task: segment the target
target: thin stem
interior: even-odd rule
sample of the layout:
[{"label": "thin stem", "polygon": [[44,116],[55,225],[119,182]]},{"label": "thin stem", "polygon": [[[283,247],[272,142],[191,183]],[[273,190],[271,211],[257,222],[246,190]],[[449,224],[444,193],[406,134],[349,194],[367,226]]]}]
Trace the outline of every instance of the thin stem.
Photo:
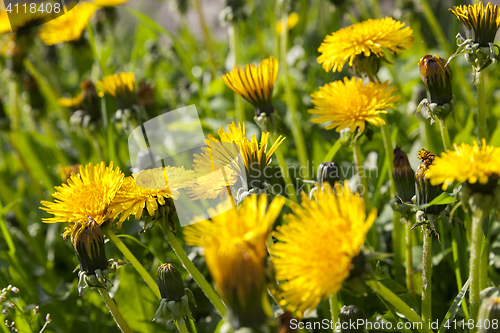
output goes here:
[{"label": "thin stem", "polygon": [[176,321],[175,324],[180,333],[189,333],[189,332],[185,324],[185,322],[180,322]]},{"label": "thin stem", "polygon": [[205,47],[209,56],[210,65],[210,69],[214,78],[216,75],[216,70],[215,59],[212,48],[211,34],[209,25],[208,25],[204,16],[202,5],[202,0],[194,0],[194,2],[198,17],[202,28],[204,40]]},{"label": "thin stem", "polygon": [[452,149],[452,147],[450,141],[448,129],[446,123],[446,119],[443,119],[439,118],[439,123],[441,132],[441,136],[443,143],[445,151],[448,150]]},{"label": "thin stem", "polygon": [[[480,271],[481,251],[482,235],[483,237],[482,226],[482,222],[486,215],[482,208],[472,206],[473,213],[472,220],[472,232],[470,250],[469,273],[470,283],[469,290],[470,316],[471,319],[476,320],[478,314],[480,302]],[[473,327],[471,333],[475,332],[477,329]]]},{"label": "thin stem", "polygon": [[478,140],[480,144],[483,138],[487,139],[487,134],[486,111],[486,100],[484,76],[484,71],[478,71],[476,75],[476,79],[478,98]]},{"label": "thin stem", "polygon": [[[298,203],[298,199],[294,185],[289,172],[287,166],[282,150],[281,146],[276,149],[276,150],[274,154],[276,155],[278,161],[285,184],[285,193],[288,194],[291,200]],[[273,135],[273,143],[277,139],[276,135]],[[289,187],[291,190],[290,194],[288,191]]]},{"label": "thin stem", "polygon": [[[359,178],[359,191],[362,196],[365,203],[366,211],[368,213],[371,209],[371,202],[369,196],[369,191],[363,165],[364,165],[364,158],[362,154],[359,142],[359,139],[355,139],[353,143],[353,154],[356,171]],[[376,250],[378,245],[376,228],[374,224],[370,229],[368,233],[367,237],[371,246]]]},{"label": "thin stem", "polygon": [[480,290],[483,290],[487,288],[488,284],[488,256],[489,258],[488,243],[486,238],[486,241],[483,248],[482,247],[482,252],[480,262]]},{"label": "thin stem", "polygon": [[416,299],[416,293],[415,295],[413,280],[413,239],[411,230],[412,226],[411,220],[407,219],[404,219],[405,223],[405,227],[406,259],[406,286],[409,292],[411,292],[412,296]]},{"label": "thin stem", "polygon": [[419,332],[424,333],[432,333],[419,315],[402,300],[389,289],[382,284],[378,281],[374,280],[369,280],[365,282],[376,292],[390,303],[410,321],[414,323],[421,323],[415,327]]},{"label": "thin stem", "polygon": [[[286,97],[287,108],[291,114],[292,122],[292,131],[299,161],[302,167],[304,167],[306,171],[305,179],[310,179],[311,177],[308,166],[308,156],[305,142],[299,117],[294,94],[293,92],[292,85],[293,80],[290,77],[286,58],[288,47],[288,33],[281,33],[281,66],[283,69],[284,86]],[[282,17],[282,25],[285,30],[287,26],[288,14],[284,13]]]},{"label": "thin stem", "polygon": [[[229,42],[230,50],[233,56],[234,60],[234,66],[238,66],[239,59],[238,54],[238,36],[237,23],[233,22],[229,24],[228,28]],[[237,118],[239,122],[245,122],[245,115],[243,102],[242,97],[235,93],[235,105],[237,114]]]},{"label": "thin stem", "polygon": [[[463,286],[460,263],[459,253],[458,246],[457,237],[459,237],[459,232],[457,228],[455,235],[455,237],[451,236],[452,246],[452,250],[454,267],[457,284],[458,291],[460,292]],[[466,302],[462,302],[461,304],[463,312],[464,312],[465,319],[468,320],[469,316],[469,314]]]},{"label": "thin stem", "polygon": [[111,314],[116,323],[120,329],[122,333],[132,333],[132,331],[119,311],[116,305],[105,288],[97,288],[103,300]]},{"label": "thin stem", "polygon": [[431,306],[432,294],[431,289],[432,282],[431,278],[432,272],[432,239],[429,231],[426,226],[422,226],[423,238],[422,270],[422,318],[428,327],[432,320],[432,310]]},{"label": "thin stem", "polygon": [[182,247],[173,233],[167,227],[160,223],[160,225],[168,241],[172,247],[177,256],[185,268],[202,290],[214,306],[219,312],[224,317],[226,310],[225,306],[219,297],[211,286],[205,278],[191,261]]},{"label": "thin stem", "polygon": [[335,333],[335,326],[339,319],[339,315],[338,300],[337,293],[334,293],[336,294],[331,295],[329,299],[330,312],[333,325],[334,329],[333,330]]},{"label": "thin stem", "polygon": [[151,276],[137,259],[122,241],[119,239],[111,228],[107,228],[105,232],[107,237],[113,242],[126,258],[132,265],[141,276],[148,285],[159,300],[161,300],[161,296],[155,280]]}]

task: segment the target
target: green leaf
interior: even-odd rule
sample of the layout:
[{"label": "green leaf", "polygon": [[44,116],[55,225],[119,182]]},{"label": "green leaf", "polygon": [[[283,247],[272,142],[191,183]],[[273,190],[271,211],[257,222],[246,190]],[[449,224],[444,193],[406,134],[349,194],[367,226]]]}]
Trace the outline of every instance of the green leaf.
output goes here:
[{"label": "green leaf", "polygon": [[155,313],[160,303],[148,286],[135,271],[132,267],[125,266],[119,270],[120,276],[119,288],[113,298],[121,313],[126,320],[133,332],[152,332],[165,330],[163,325],[152,321]]},{"label": "green leaf", "polygon": [[458,309],[467,291],[470,282],[470,278],[461,289],[461,290],[456,297],[445,316],[438,331],[438,333],[442,333],[446,331],[447,329],[445,326],[447,322],[449,322],[448,323],[454,319],[458,311]]}]

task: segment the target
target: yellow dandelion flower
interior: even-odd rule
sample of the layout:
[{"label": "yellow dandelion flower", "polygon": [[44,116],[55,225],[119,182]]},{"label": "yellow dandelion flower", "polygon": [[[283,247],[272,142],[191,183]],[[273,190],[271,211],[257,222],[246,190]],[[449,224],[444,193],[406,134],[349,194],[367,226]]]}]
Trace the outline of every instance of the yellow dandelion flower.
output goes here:
[{"label": "yellow dandelion flower", "polygon": [[90,19],[94,14],[98,7],[91,3],[86,2],[82,2],[69,11],[65,14],[44,24],[41,29],[39,35],[43,42],[48,45],[54,45],[59,43],[79,40],[83,32],[86,28]]},{"label": "yellow dandelion flower", "polygon": [[376,209],[372,210],[367,217],[365,210],[365,204],[359,195],[351,192],[346,180],[343,189],[338,183],[334,189],[342,194],[336,195],[329,183],[324,183],[323,189],[316,193],[315,198],[309,199],[306,194],[302,193],[302,207],[296,204],[292,206],[293,214],[289,214],[284,217],[288,224],[280,226],[272,235],[278,240],[272,251],[272,260],[277,273],[276,278],[285,282],[279,285],[282,289],[283,305],[288,305],[291,311],[296,310],[300,317],[305,311],[315,309],[321,300],[326,298],[340,290],[343,282],[349,275],[352,264],[352,259],[358,255],[361,247],[364,243],[366,235],[377,215]]},{"label": "yellow dandelion flower", "polygon": [[322,64],[325,71],[341,71],[346,62],[352,67],[356,56],[363,55],[367,57],[373,54],[378,57],[383,57],[384,48],[393,53],[400,53],[406,48],[411,48],[413,44],[412,30],[403,23],[388,17],[376,20],[372,19],[346,27],[325,37],[325,38],[318,50],[321,54],[318,58],[318,63]]},{"label": "yellow dandelion flower", "polygon": [[[287,30],[291,30],[296,26],[299,21],[299,14],[295,12],[293,12],[288,16],[287,23]],[[283,26],[282,21],[279,21],[276,25],[276,31],[279,35],[280,34],[283,32]]]},{"label": "yellow dandelion flower", "polygon": [[98,6],[103,7],[114,7],[128,2],[128,0],[93,0],[93,3]]},{"label": "yellow dandelion flower", "polygon": [[[101,225],[108,220],[110,211],[108,208],[120,187],[123,181],[124,176],[118,167],[114,171],[112,161],[107,168],[105,164],[103,161],[95,167],[91,162],[85,166],[80,166],[79,174],[72,174],[67,183],[60,186],[55,187],[56,192],[53,194],[54,202],[42,201],[42,209],[55,216],[54,217],[41,219],[46,223],[55,223],[64,222],[68,223],[72,226],[77,223],[82,223],[90,218]],[[65,236],[70,232],[67,229]]]},{"label": "yellow dandelion flower", "polygon": [[257,66],[248,64],[244,66],[244,69],[239,66],[234,68],[230,73],[226,73],[222,78],[223,82],[232,90],[237,94],[244,98],[256,108],[258,117],[261,113],[270,113],[274,110],[271,101],[274,85],[277,77],[279,65],[278,61],[272,56],[269,58],[265,59]]},{"label": "yellow dandelion flower", "polygon": [[470,184],[477,184],[486,185],[491,180],[496,185],[500,176],[500,148],[486,145],[484,137],[480,147],[476,141],[473,146],[463,143],[460,145],[454,144],[455,151],[448,150],[439,157],[435,157],[426,174],[432,185],[443,184],[443,191],[447,188],[449,184],[455,181],[462,182],[467,182]]},{"label": "yellow dandelion flower", "polygon": [[385,110],[392,108],[394,104],[400,97],[391,95],[398,89],[385,82],[371,82],[365,85],[362,79],[353,78],[350,80],[344,77],[344,81],[336,81],[319,88],[319,90],[312,95],[312,102],[316,107],[307,112],[320,116],[311,120],[313,123],[334,122],[326,127],[326,129],[336,128],[337,133],[345,128],[349,128],[352,133],[359,127],[360,132],[364,131],[366,122],[378,127],[386,122],[378,115],[387,113]]},{"label": "yellow dandelion flower", "polygon": [[216,171],[215,175],[211,175],[205,179],[197,178],[197,185],[190,189],[190,194],[195,197],[210,198],[216,197],[222,193],[224,189],[236,183],[239,177],[243,178],[250,187],[263,187],[265,179],[264,169],[271,161],[272,155],[285,138],[278,137],[268,150],[268,142],[271,134],[267,132],[262,133],[260,142],[254,134],[251,140],[246,137],[244,125],[239,123],[237,127],[234,122],[228,126],[227,134],[222,127],[219,130],[220,141],[209,135],[207,142],[210,148],[206,148],[201,155],[195,154],[194,159],[194,168],[197,175],[208,175],[209,172]]},{"label": "yellow dandelion flower", "polygon": [[497,5],[492,5],[488,2],[485,9],[482,1],[480,4],[455,6],[453,9],[449,9],[457,18],[464,28],[465,30],[467,39],[472,39],[475,43],[479,43],[483,47],[489,46],[489,43],[493,43],[497,32],[500,27],[500,7]]},{"label": "yellow dandelion flower", "polygon": [[145,209],[150,216],[155,216],[155,212],[162,206],[166,205],[166,200],[178,198],[179,194],[178,190],[184,187],[192,178],[193,172],[182,167],[175,167],[167,166],[164,168],[159,168],[142,170],[138,175],[125,178],[121,187],[115,197],[110,206],[110,217],[114,219],[120,215],[117,228],[121,228],[122,223],[132,214],[138,220],[142,217]]},{"label": "yellow dandelion flower", "polygon": [[63,97],[58,99],[58,103],[60,106],[76,110],[80,109],[82,106],[83,98],[81,92],[74,97]]},{"label": "yellow dandelion flower", "polygon": [[97,85],[102,92],[111,96],[115,99],[117,103],[119,108],[127,108],[132,106],[136,102],[135,85],[135,77],[133,72],[127,73],[122,72],[122,73],[115,74],[104,77],[102,81],[98,81]]},{"label": "yellow dandelion flower", "polygon": [[277,197],[271,202],[266,213],[267,199],[266,195],[257,196],[251,195],[244,200],[240,209],[232,208],[226,211],[226,206],[221,204],[217,208],[218,215],[214,212],[212,220],[203,221],[184,227],[185,242],[190,245],[203,247],[207,265],[221,297],[229,309],[230,320],[234,326],[254,327],[262,324],[261,320],[267,320],[261,306],[265,287],[265,260],[267,253],[265,241],[268,236],[274,222],[279,215],[285,201],[284,197]]}]

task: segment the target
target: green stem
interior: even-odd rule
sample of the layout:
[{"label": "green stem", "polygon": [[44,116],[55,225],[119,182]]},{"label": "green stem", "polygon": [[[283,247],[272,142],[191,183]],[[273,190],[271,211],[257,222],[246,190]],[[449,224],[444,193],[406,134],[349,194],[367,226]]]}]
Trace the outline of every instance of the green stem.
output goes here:
[{"label": "green stem", "polygon": [[479,71],[476,76],[476,80],[478,97],[478,140],[481,145],[482,138],[487,139],[487,134],[486,111],[486,99],[485,88],[484,75],[484,71]]},{"label": "green stem", "polygon": [[[281,65],[283,69],[284,86],[285,90],[287,107],[291,115],[292,121],[292,131],[299,161],[302,167],[304,167],[306,171],[305,179],[311,179],[311,175],[308,166],[308,156],[302,130],[295,99],[293,92],[292,85],[293,80],[290,78],[286,58],[288,47],[288,33],[282,33],[280,37],[281,39]],[[284,13],[282,17],[282,26],[287,27],[288,14]]]},{"label": "green stem", "polygon": [[189,333],[189,332],[184,322],[181,323],[177,321],[176,320],[175,324],[180,333]]},{"label": "green stem", "polygon": [[[452,244],[452,250],[454,266],[455,273],[457,284],[458,291],[460,292],[463,286],[463,284],[460,265],[460,260],[458,246],[457,237],[459,237],[459,232],[457,228],[455,235],[455,237],[451,236]],[[469,316],[469,314],[466,302],[462,302],[462,304],[461,304],[464,314],[466,320],[468,320]]]},{"label": "green stem", "polygon": [[335,326],[339,319],[339,315],[338,300],[337,293],[334,294],[329,297],[329,303],[331,316],[332,322],[333,320],[334,330],[333,330],[335,333]]},{"label": "green stem", "polygon": [[210,27],[207,23],[203,13],[202,2],[201,0],[195,0],[194,2],[197,14],[202,28],[204,40],[205,47],[209,56],[210,69],[213,76],[216,77],[216,69],[215,58],[213,53],[211,37]]},{"label": "green stem", "polygon": [[[359,142],[359,139],[355,139],[353,143],[353,154],[356,171],[359,178],[359,189],[365,203],[366,212],[370,212],[371,208],[371,202],[369,196],[369,190],[365,174],[364,167],[364,158],[362,154]],[[371,246],[376,250],[378,245],[375,223],[370,229],[368,233],[367,238]]]},{"label": "green stem", "polygon": [[[480,302],[480,272],[481,250],[483,232],[482,231],[482,222],[486,215],[482,208],[473,206],[472,209],[473,213],[472,220],[472,233],[471,237],[469,270],[470,274],[469,276],[470,280],[469,293],[470,313],[470,317],[472,320],[476,320],[478,314]],[[477,331],[474,327],[471,333]]]},{"label": "green stem", "polygon": [[488,246],[488,242],[486,241],[483,248],[482,247],[482,252],[480,262],[480,290],[483,290],[487,288],[488,284],[488,259],[489,255]]},{"label": "green stem", "polygon": [[445,151],[447,150],[451,150],[452,148],[450,141],[448,129],[446,123],[446,119],[443,119],[439,118],[439,123],[441,132],[441,136],[443,143]]},{"label": "green stem", "polygon": [[177,256],[183,265],[211,302],[223,317],[226,311],[225,305],[223,303],[212,287],[210,285],[205,278],[191,261],[182,247],[173,233],[167,227],[160,223],[163,231],[168,241],[172,247]]},{"label": "green stem", "polygon": [[148,285],[159,300],[161,300],[161,296],[155,280],[151,276],[137,259],[127,247],[117,236],[111,228],[107,228],[105,232],[106,236],[113,242],[122,253],[125,257],[132,265],[141,276]]},{"label": "green stem", "polygon": [[103,300],[111,314],[116,323],[120,329],[122,333],[132,333],[132,331],[119,311],[116,305],[105,288],[97,288]]},{"label": "green stem", "polygon": [[[285,159],[282,150],[281,146],[276,149],[276,150],[274,154],[276,155],[283,177],[285,184],[285,193],[289,195],[290,199],[295,202],[298,203],[298,199],[294,185],[287,167]],[[273,134],[273,143],[277,138]],[[289,193],[288,191],[289,187],[292,191]]]},{"label": "green stem", "polygon": [[[432,239],[429,231],[426,226],[422,226],[423,238],[422,268],[422,318],[428,327],[432,320],[432,310],[431,306],[432,296],[432,281],[431,277],[432,273]],[[429,217],[430,220],[430,214]]]},{"label": "green stem", "polygon": [[405,227],[406,259],[406,286],[409,292],[411,292],[412,296],[416,299],[416,295],[414,290],[413,277],[413,238],[411,230],[412,226],[411,220],[407,219],[403,219],[405,220]]},{"label": "green stem", "polygon": [[376,292],[385,299],[407,318],[410,321],[414,323],[419,323],[415,328],[422,333],[431,333],[428,327],[424,322],[421,317],[400,298],[396,295],[393,292],[378,281],[374,280],[368,280],[366,283]]},{"label": "green stem", "polygon": [[[237,23],[233,22],[230,23],[228,28],[229,42],[230,50],[234,58],[234,66],[238,66],[239,61],[238,52],[238,34]],[[235,93],[235,105],[237,114],[237,118],[239,122],[245,122],[245,114],[243,102],[242,97]]]}]

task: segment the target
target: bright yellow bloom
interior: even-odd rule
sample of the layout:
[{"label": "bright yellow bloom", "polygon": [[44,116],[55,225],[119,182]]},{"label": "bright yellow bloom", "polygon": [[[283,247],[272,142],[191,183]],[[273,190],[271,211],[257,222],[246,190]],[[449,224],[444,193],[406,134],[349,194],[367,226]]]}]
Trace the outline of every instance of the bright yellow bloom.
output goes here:
[{"label": "bright yellow bloom", "polygon": [[318,63],[322,64],[323,68],[327,71],[341,71],[346,62],[352,67],[355,57],[362,54],[367,57],[373,54],[379,57],[383,57],[383,52],[385,48],[392,53],[400,53],[406,48],[411,48],[413,44],[412,30],[403,23],[389,17],[376,20],[372,19],[346,27],[325,37],[325,38],[318,50],[321,54],[318,58]]},{"label": "bright yellow bloom", "polygon": [[102,81],[98,81],[98,85],[99,89],[115,98],[133,93],[135,89],[134,87],[135,83],[135,77],[133,72],[127,73],[121,72],[123,73],[115,74],[104,77]]},{"label": "bright yellow bloom", "polygon": [[271,104],[271,100],[275,81],[277,77],[279,65],[278,61],[272,56],[270,58],[264,59],[258,66],[246,64],[243,68],[239,66],[234,68],[230,73],[226,73],[222,78],[223,82],[232,90],[237,94],[244,98],[253,105],[259,108],[263,108],[263,113]]},{"label": "bright yellow bloom", "polygon": [[[108,209],[116,193],[122,184],[124,176],[118,167],[114,171],[112,161],[107,168],[105,164],[106,163],[102,162],[95,166],[91,163],[80,167],[78,174],[72,174],[67,183],[60,186],[55,187],[56,192],[53,194],[54,202],[42,201],[43,207],[39,207],[55,217],[41,219],[46,223],[57,223],[62,222],[69,223],[71,227],[76,224],[86,222],[90,217],[100,225],[108,220],[110,211]],[[65,236],[71,231],[67,230]]]},{"label": "bright yellow bloom", "polygon": [[[190,188],[190,195],[196,198],[214,198],[223,193],[225,188],[235,184],[239,176],[244,177],[249,185],[261,186],[264,179],[264,174],[263,170],[271,161],[272,155],[285,138],[279,137],[268,150],[268,141],[271,133],[265,132],[262,133],[260,143],[254,135],[250,141],[245,135],[245,129],[244,124],[239,123],[237,127],[234,122],[228,126],[228,133],[221,127],[218,132],[221,141],[210,135],[207,141],[208,148],[203,148],[203,153],[194,155],[194,167],[197,178],[197,185]],[[201,176],[206,175],[214,171],[213,175],[208,176],[201,178]],[[257,181],[252,183],[253,179]]]},{"label": "bright yellow bloom", "polygon": [[280,226],[273,235],[279,242],[275,243],[272,253],[272,260],[277,273],[277,280],[284,281],[280,286],[282,290],[283,304],[294,310],[301,316],[307,310],[312,310],[316,308],[320,301],[337,292],[341,289],[343,281],[349,276],[352,259],[358,255],[361,247],[364,243],[366,235],[377,215],[376,208],[367,216],[365,212],[365,204],[359,195],[351,193],[346,180],[343,189],[337,182],[335,189],[339,195],[335,194],[329,183],[324,183],[323,189],[316,193],[315,198],[309,199],[306,194],[302,193],[302,207],[296,204],[292,206],[293,214],[289,214],[284,217],[288,224]]},{"label": "bright yellow bloom", "polygon": [[449,184],[455,181],[462,182],[466,181],[472,184],[478,182],[483,185],[487,184],[490,179],[498,179],[500,176],[500,148],[486,145],[485,139],[482,139],[482,144],[480,148],[476,141],[473,146],[463,143],[460,145],[454,144],[455,151],[448,150],[439,157],[435,157],[433,162],[426,174],[432,185],[437,185],[443,183],[443,190],[445,190]]},{"label": "bright yellow bloom", "polygon": [[129,0],[93,0],[93,3],[98,6],[105,7],[114,7],[125,3]]},{"label": "bright yellow bloom", "polygon": [[134,215],[137,220],[141,218],[145,209],[150,216],[154,216],[157,209],[165,204],[165,199],[174,199],[178,198],[179,194],[178,190],[186,186],[193,176],[193,171],[184,169],[184,167],[175,167],[167,166],[164,168],[148,169],[142,170],[139,174],[125,178],[123,184],[110,205],[110,217],[114,219],[121,214],[118,224],[119,229],[123,223],[130,215]]},{"label": "bright yellow bloom", "polygon": [[285,201],[284,197],[275,197],[266,211],[267,199],[266,195],[257,196],[251,195],[244,200],[240,209],[233,207],[228,210],[226,205],[222,204],[217,207],[217,215],[215,211],[211,212],[212,219],[199,222],[184,228],[185,242],[190,245],[203,247],[207,265],[221,297],[229,308],[232,315],[239,317],[241,326],[249,327],[252,323],[246,323],[245,316],[255,319],[265,292],[265,260],[267,256],[266,241],[274,222],[279,215]]},{"label": "bright yellow bloom", "polygon": [[45,23],[42,27],[39,34],[44,43],[48,45],[52,45],[64,42],[75,41],[79,39],[86,28],[90,19],[94,14],[98,7],[91,3],[85,2],[81,2],[76,6],[65,14]]},{"label": "bright yellow bloom", "polygon": [[58,104],[61,106],[72,109],[77,110],[81,108],[83,100],[82,94],[80,93],[73,97],[74,98],[63,97],[58,99]]},{"label": "bright yellow bloom", "polygon": [[364,131],[366,122],[376,126],[385,125],[385,121],[378,115],[393,107],[395,102],[401,97],[391,95],[398,89],[385,82],[371,82],[365,85],[362,79],[353,78],[350,80],[344,77],[344,81],[336,81],[319,88],[319,90],[312,95],[312,102],[316,107],[308,111],[309,113],[321,116],[310,120],[315,123],[334,122],[326,127],[326,129],[336,128],[337,133],[345,128],[349,128],[352,133],[359,127],[361,132]]},{"label": "bright yellow bloom", "polygon": [[[287,23],[287,30],[290,30],[294,28],[299,21],[299,17],[298,13],[294,12],[293,12],[288,16]],[[283,30],[283,27],[281,19],[276,25],[276,32],[279,34],[281,34]]]},{"label": "bright yellow bloom", "polygon": [[500,27],[500,7],[497,5],[492,5],[488,2],[485,9],[482,1],[478,4],[470,5],[464,5],[456,6],[450,10],[457,18],[464,28],[466,32],[467,39],[472,39],[475,43],[479,43],[483,47],[489,46],[489,43],[493,43],[495,38],[496,33]]}]

